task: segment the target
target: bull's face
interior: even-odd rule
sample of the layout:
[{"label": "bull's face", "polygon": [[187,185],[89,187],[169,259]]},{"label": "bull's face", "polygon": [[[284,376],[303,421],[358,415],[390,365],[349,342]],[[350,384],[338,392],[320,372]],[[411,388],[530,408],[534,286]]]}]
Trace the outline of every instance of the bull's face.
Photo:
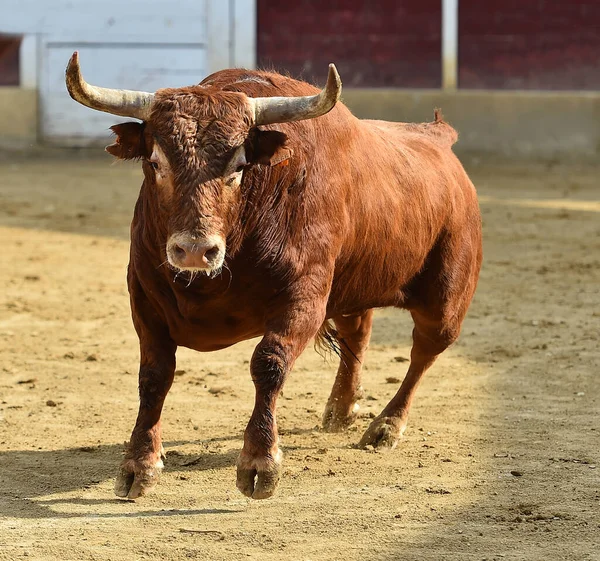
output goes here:
[{"label": "bull's face", "polygon": [[[116,136],[116,142],[106,148],[108,152],[121,159],[141,158],[145,179],[145,195],[156,201],[155,210],[160,216],[152,216],[167,228],[163,244],[167,261],[174,270],[217,275],[223,266],[227,250],[227,239],[234,228],[238,226],[242,199],[240,187],[245,174],[255,165],[274,165],[289,157],[292,152],[286,146],[286,135],[277,131],[262,131],[252,124],[249,108],[242,94],[227,93],[207,99],[201,88],[191,88],[187,95],[171,95],[170,91],[158,93],[152,114],[146,123],[125,123],[111,127]],[[215,114],[215,107],[227,107],[227,115]],[[210,114],[206,106],[212,106]]]},{"label": "bull's face", "polygon": [[194,159],[186,162],[186,169],[182,168],[176,157],[168,157],[170,150],[161,147],[161,142],[154,138],[152,149],[143,166],[147,184],[153,188],[167,214],[166,258],[173,269],[217,275],[223,265],[226,251],[226,240],[233,226],[240,204],[240,186],[244,170],[248,164],[243,145],[234,147],[203,165],[193,166]]},{"label": "bull's face", "polygon": [[288,158],[292,153],[286,146],[286,136],[279,131],[261,130],[259,126],[318,117],[329,111],[340,96],[341,84],[335,68],[331,64],[327,86],[321,93],[313,96],[251,98],[239,92],[217,90],[208,86],[161,90],[154,94],[101,88],[88,85],[82,78],[75,52],[67,69],[67,88],[74,99],[92,108],[119,115],[140,118],[142,123],[125,123],[111,127],[117,138],[115,143],[106,148],[108,152],[121,159],[142,159],[145,178],[145,188],[156,202],[155,208],[166,228],[166,257],[170,266],[176,270],[213,275],[219,272],[225,261],[228,237],[237,224],[242,203],[241,186],[246,172],[254,165],[274,165]]}]

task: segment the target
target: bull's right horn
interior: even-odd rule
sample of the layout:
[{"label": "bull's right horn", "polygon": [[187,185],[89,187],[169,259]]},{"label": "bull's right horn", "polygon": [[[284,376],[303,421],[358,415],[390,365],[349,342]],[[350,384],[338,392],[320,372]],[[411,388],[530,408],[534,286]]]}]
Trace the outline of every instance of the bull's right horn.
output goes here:
[{"label": "bull's right horn", "polygon": [[289,97],[268,97],[250,98],[254,111],[256,125],[264,125],[302,120],[318,117],[324,115],[334,107],[340,96],[342,87],[341,79],[334,64],[330,64],[327,83],[324,89],[318,94],[311,96]]},{"label": "bull's right horn", "polygon": [[150,117],[154,94],[145,92],[103,88],[90,85],[82,78],[77,50],[72,56],[66,70],[66,83],[67,89],[72,98],[83,105],[101,111],[120,116],[136,118],[145,121]]}]

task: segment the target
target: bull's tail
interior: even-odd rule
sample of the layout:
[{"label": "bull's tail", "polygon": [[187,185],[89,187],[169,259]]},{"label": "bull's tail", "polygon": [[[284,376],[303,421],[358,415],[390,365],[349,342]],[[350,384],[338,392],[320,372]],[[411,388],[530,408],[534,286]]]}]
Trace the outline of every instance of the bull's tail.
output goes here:
[{"label": "bull's tail", "polygon": [[344,339],[340,337],[331,320],[326,320],[322,325],[316,335],[314,341],[316,351],[327,360],[333,354],[339,357],[342,362],[347,365],[346,360],[352,358],[358,361],[357,357],[347,344]]},{"label": "bull's tail", "polygon": [[438,138],[441,142],[451,146],[458,141],[458,134],[456,130],[445,121],[442,112],[441,108],[434,108],[434,119],[433,123],[426,123],[425,125],[426,132]]},{"label": "bull's tail", "polygon": [[314,339],[314,346],[316,351],[325,358],[327,358],[333,353],[341,358],[342,354],[338,332],[335,328],[331,320],[326,320],[319,329]]}]

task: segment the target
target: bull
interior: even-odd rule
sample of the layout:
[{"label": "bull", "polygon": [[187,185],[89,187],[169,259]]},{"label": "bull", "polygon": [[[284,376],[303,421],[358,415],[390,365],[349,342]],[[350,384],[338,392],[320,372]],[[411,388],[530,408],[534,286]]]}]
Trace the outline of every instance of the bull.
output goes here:
[{"label": "bull", "polygon": [[221,349],[250,338],[261,336],[249,364],[256,400],[237,462],[237,487],[246,496],[261,500],[274,494],[282,472],[282,455],[277,438],[276,402],[295,360],[313,338],[336,343],[341,360],[322,420],[325,431],[340,431],[350,426],[357,417],[361,370],[371,333],[374,308],[392,306],[409,310],[414,322],[409,369],[397,393],[372,422],[358,443],[360,447],[394,448],[406,428],[409,411],[418,383],[439,354],[456,340],[476,287],[482,258],[480,214],[475,189],[451,148],[458,136],[437,111],[432,123],[410,124],[358,119],[340,102],[341,80],[332,64],[323,90],[276,73],[233,69],[216,72],[195,86],[162,90],[152,93],[102,88],[86,83],[81,74],[76,52],[66,70],[67,89],[74,99],[89,108],[140,120],[112,126],[116,141],[105,149],[118,159],[141,161],[144,178],[131,225],[130,259],[127,277],[133,321],[140,343],[139,412],[114,488],[118,496],[136,498],[148,493],[156,484],[162,467],[161,410],[174,378],[178,345],[204,352]]}]

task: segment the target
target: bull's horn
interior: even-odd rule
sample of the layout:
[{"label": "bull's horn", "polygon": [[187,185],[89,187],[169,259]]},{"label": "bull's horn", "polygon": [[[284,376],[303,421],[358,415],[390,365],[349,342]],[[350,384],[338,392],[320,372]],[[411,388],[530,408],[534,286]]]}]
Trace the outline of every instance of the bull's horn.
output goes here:
[{"label": "bull's horn", "polygon": [[334,107],[340,96],[342,85],[340,77],[334,64],[330,64],[327,85],[318,95],[297,97],[271,97],[249,98],[253,105],[256,125],[264,125],[309,119],[324,115]]},{"label": "bull's horn", "polygon": [[80,69],[78,51],[72,55],[66,70],[66,83],[67,89],[72,98],[78,102],[90,108],[120,116],[136,118],[142,120],[149,120],[154,94],[144,92],[103,88],[90,85],[83,79]]}]

